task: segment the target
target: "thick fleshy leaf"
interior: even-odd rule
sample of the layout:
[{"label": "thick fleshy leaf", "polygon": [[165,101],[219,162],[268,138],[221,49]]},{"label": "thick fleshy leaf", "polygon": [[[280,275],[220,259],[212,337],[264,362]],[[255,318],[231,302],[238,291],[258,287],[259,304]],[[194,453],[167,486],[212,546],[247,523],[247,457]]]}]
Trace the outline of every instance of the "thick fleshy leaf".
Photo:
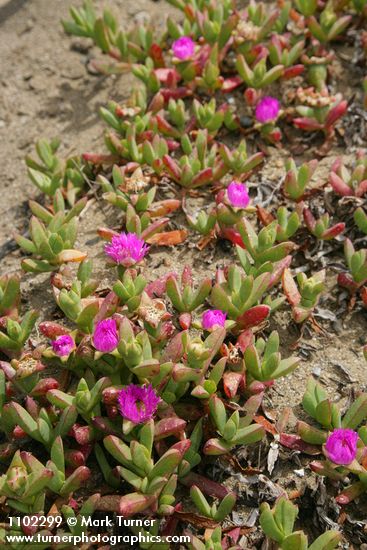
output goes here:
[{"label": "thick fleshy leaf", "polygon": [[146,241],[150,244],[161,246],[172,246],[180,244],[185,241],[188,235],[188,231],[184,229],[182,230],[176,230],[164,232],[157,233],[147,238]]},{"label": "thick fleshy leaf", "polygon": [[282,277],[282,283],[283,289],[289,302],[293,307],[299,304],[301,300],[301,296],[299,292],[296,284],[289,269],[284,269]]},{"label": "thick fleshy leaf", "polygon": [[241,329],[246,329],[257,326],[263,322],[269,316],[271,308],[266,305],[259,305],[251,308],[237,318],[236,322]]}]

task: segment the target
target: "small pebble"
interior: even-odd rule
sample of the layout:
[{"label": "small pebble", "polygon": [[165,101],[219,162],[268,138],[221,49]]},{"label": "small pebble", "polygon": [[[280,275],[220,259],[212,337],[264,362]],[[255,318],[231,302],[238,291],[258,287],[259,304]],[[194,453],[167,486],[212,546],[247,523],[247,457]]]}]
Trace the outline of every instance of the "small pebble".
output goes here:
[{"label": "small pebble", "polygon": [[320,377],[321,373],[321,371],[320,367],[315,367],[312,371],[313,375],[317,377]]},{"label": "small pebble", "polygon": [[334,331],[338,334],[340,334],[343,330],[342,322],[341,321],[337,319],[338,320],[333,321],[332,324]]},{"label": "small pebble", "polygon": [[254,122],[252,118],[248,116],[241,116],[240,119],[240,123],[243,128],[251,128],[254,124]]}]

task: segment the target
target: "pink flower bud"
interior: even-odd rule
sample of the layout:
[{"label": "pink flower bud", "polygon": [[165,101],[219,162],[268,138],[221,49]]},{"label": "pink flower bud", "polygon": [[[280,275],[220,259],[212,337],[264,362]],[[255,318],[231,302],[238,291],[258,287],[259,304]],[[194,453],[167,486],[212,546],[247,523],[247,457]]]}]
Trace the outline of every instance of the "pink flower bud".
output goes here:
[{"label": "pink flower bud", "polygon": [[227,189],[227,193],[228,199],[231,205],[238,208],[246,208],[250,202],[250,198],[248,193],[248,189],[246,185],[240,182],[232,181]]},{"label": "pink flower bud", "polygon": [[260,100],[256,107],[255,115],[258,122],[263,123],[267,123],[273,121],[277,118],[279,113],[280,107],[279,101],[277,99],[270,96],[266,96]]},{"label": "pink flower bud", "polygon": [[354,430],[341,428],[339,429],[335,429],[328,437],[325,447],[326,453],[329,459],[336,464],[343,465],[349,465],[356,458],[358,435]]},{"label": "pink flower bud", "polygon": [[95,327],[93,337],[93,343],[95,348],[99,351],[106,353],[113,351],[117,347],[119,340],[116,321],[113,319],[105,319],[98,322]]},{"label": "pink flower bud", "polygon": [[204,312],[202,316],[202,325],[205,330],[213,330],[220,327],[224,327],[227,315],[226,313],[220,310],[209,310]]},{"label": "pink flower bud", "polygon": [[195,43],[189,36],[184,36],[173,42],[172,46],[172,50],[175,57],[180,60],[184,61],[192,57],[194,53],[195,47]]},{"label": "pink flower bud", "polygon": [[53,341],[52,342],[52,346],[54,353],[60,357],[64,357],[69,355],[75,348],[75,344],[74,340],[71,335],[67,334],[63,334],[65,335],[60,336]]}]

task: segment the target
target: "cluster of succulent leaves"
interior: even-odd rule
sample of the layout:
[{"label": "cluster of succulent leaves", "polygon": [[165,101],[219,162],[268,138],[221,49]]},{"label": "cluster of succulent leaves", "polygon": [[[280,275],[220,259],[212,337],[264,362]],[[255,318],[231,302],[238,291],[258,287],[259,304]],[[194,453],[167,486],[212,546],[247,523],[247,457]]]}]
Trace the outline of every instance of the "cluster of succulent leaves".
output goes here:
[{"label": "cluster of succulent leaves", "polygon": [[[19,278],[11,275],[0,279],[0,350],[8,359],[0,362],[1,431],[0,460],[4,465],[0,491],[10,509],[24,514],[47,512],[57,497],[63,517],[77,517],[72,534],[82,533],[81,517],[106,508],[107,498],[116,496],[109,510],[126,516],[145,514],[157,518],[153,531],[170,533],[165,521],[180,509],[178,484],[189,488],[192,506],[216,526],[210,537],[193,536],[188,548],[217,550],[230,544],[219,525],[235,507],[236,494],[202,474],[206,457],[226,455],[240,446],[252,446],[266,437],[263,425],[257,421],[265,393],[278,379],[291,373],[300,364],[297,357],[281,358],[278,332],[265,335],[268,317],[288,300],[294,322],[301,324],[312,318],[325,288],[325,271],[293,274],[290,267],[305,232],[317,243],[341,237],[346,224],[330,220],[331,211],[314,209],[311,198],[323,191],[315,182],[316,159],[298,165],[291,157],[284,164],[284,177],[279,190],[283,203],[275,210],[235,207],[227,197],[227,181],[247,181],[265,160],[264,152],[251,151],[241,134],[274,144],[282,139],[278,118],[304,131],[321,133],[325,152],[335,137],[335,126],[348,109],[346,99],[329,93],[330,42],[342,36],[355,19],[366,14],[366,1],[320,3],[307,0],[286,1],[271,9],[263,3],[250,1],[245,10],[237,10],[232,0],[166,0],[181,11],[180,22],[168,18],[165,35],[157,38],[151,26],[141,26],[125,32],[108,9],[99,17],[90,0],[85,0],[82,7],[71,9],[71,20],[62,22],[67,33],[91,39],[104,55],[92,62],[94,69],[106,74],[131,71],[141,83],[124,106],[111,101],[99,111],[106,127],[105,137],[106,153],[87,153],[63,161],[58,155],[58,140],[37,142],[37,160],[26,158],[29,177],[45,197],[41,204],[30,200],[32,215],[28,232],[15,238],[25,254],[21,265],[25,272],[50,273],[54,299],[65,320],[41,322],[37,327],[44,339],[33,341],[38,312],[21,310]],[[91,261],[76,247],[78,222],[89,199],[91,187],[121,214],[124,231],[134,233],[153,246],[181,244],[188,236],[188,229],[172,229],[170,215],[183,208],[189,228],[201,236],[200,246],[220,238],[236,245],[237,259],[227,266],[219,266],[213,276],[195,283],[189,266],[155,281],[148,278],[141,267],[117,267],[112,286],[99,293]],[[345,416],[314,382],[310,382],[303,402],[305,410],[322,429],[299,421],[297,438],[310,445],[323,446],[330,430],[340,427],[358,428],[367,416],[366,395],[359,395]],[[286,499],[280,499],[272,510],[264,504],[259,522],[266,536],[282,548],[319,550],[336,547],[341,536],[329,530],[309,546],[305,533],[293,530],[298,509]],[[137,425],[120,415],[118,393],[129,384],[151,385],[161,399],[156,417]],[[328,178],[335,197],[362,198],[367,189],[367,156],[357,152],[352,169],[337,158]],[[264,123],[256,119],[255,108],[272,83],[301,77],[303,83],[294,96],[294,104],[282,107],[276,119]],[[346,273],[339,273],[339,284],[367,303],[367,250],[356,250],[347,237],[344,241]],[[367,473],[362,446],[353,468],[336,468],[327,461],[311,463],[314,472],[342,481],[352,472],[360,479],[339,495],[339,503],[348,502],[366,490]],[[92,334],[97,323],[112,316],[118,327],[118,344],[112,352],[97,351]],[[216,193],[216,202],[196,215],[186,209],[185,195],[211,185]],[[87,483],[98,464],[99,482],[107,485],[110,496],[93,495],[78,508],[72,495]],[[197,45],[194,55],[186,60],[175,59],[170,49],[172,42],[189,35]],[[206,309],[219,309],[227,314],[225,326],[207,331],[199,318]],[[243,92],[250,123],[246,131],[234,105],[224,94]],[[49,343],[67,333],[77,344],[67,356],[59,357]],[[367,214],[357,201],[353,218],[358,230],[367,235]],[[162,180],[175,185],[177,198],[157,200]],[[107,227],[97,230],[102,240],[109,241],[117,234]],[[54,379],[43,376],[49,365],[60,372]],[[297,32],[287,32],[290,15],[297,21]],[[360,441],[367,445],[366,427],[359,427]],[[290,439],[280,437],[280,442],[291,447]]]}]

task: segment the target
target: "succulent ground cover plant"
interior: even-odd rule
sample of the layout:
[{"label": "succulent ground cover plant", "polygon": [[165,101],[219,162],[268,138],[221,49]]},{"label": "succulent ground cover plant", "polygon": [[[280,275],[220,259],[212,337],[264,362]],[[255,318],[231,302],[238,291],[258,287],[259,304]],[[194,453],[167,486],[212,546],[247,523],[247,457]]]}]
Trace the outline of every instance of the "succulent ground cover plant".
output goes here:
[{"label": "succulent ground cover plant", "polygon": [[[367,178],[366,151],[354,152],[353,168],[347,168],[341,156],[334,161],[326,178],[318,176],[318,161],[346,134],[342,122],[350,106],[333,81],[334,45],[366,17],[364,2],[246,2],[239,7],[233,0],[168,0],[178,11],[178,18],[168,18],[162,36],[147,24],[124,30],[109,9],[100,14],[90,0],[70,10],[71,19],[63,22],[66,33],[94,41],[102,56],[89,62],[94,71],[107,74],[131,71],[137,82],[126,104],[111,101],[99,111],[105,127],[105,153],[85,151],[64,160],[58,154],[59,141],[41,139],[36,144],[37,159],[26,157],[29,178],[44,196],[28,204],[32,215],[27,232],[14,236],[22,252],[21,267],[26,274],[48,274],[57,315],[37,322],[40,313],[23,306],[19,276],[8,274],[0,279],[0,301],[1,505],[7,513],[58,515],[60,524],[46,527],[55,534],[65,533],[68,517],[74,537],[84,534],[82,518],[97,512],[155,519],[150,531],[130,523],[130,534],[163,536],[159,548],[171,547],[163,538],[175,534],[188,534],[187,548],[207,549],[260,547],[265,536],[283,549],[333,549],[345,538],[338,523],[329,521],[317,526],[317,537],[295,528],[298,507],[289,500],[303,497],[302,492],[276,491],[264,473],[262,454],[265,447],[270,476],[281,450],[297,454],[297,459],[324,454],[325,459],[302,463],[311,471],[334,482],[337,490],[333,506],[348,504],[366,492],[366,393],[359,391],[343,411],[312,378],[302,403],[311,423],[300,420],[290,434],[289,411],[270,411],[268,403],[280,380],[302,368],[301,358],[283,347],[280,331],[271,328],[279,310],[301,328],[292,348],[297,348],[305,331],[321,331],[316,319],[328,298],[329,270],[320,260],[325,252],[338,255],[338,285],[349,290],[350,304],[367,305],[366,249],[359,245],[367,229],[363,200]],[[174,247],[191,243],[198,252],[227,243],[229,256],[200,278],[189,264],[156,278],[152,258],[158,247]],[[254,541],[244,523],[236,529],[236,506],[243,496],[223,476],[217,481],[213,473],[223,460],[241,475],[265,479],[272,492],[248,493],[260,505],[261,537]],[[78,244],[78,228],[93,196],[116,213],[118,224],[94,228],[104,260],[107,283],[98,279],[86,247]],[[283,176],[266,201],[261,198],[262,182],[254,183],[268,165],[271,145],[281,150],[293,140],[312,152],[303,160],[284,155]],[[9,531],[35,535],[43,527],[5,524],[0,533],[6,548],[24,548],[6,541]],[[192,198],[204,200],[199,212],[190,208]],[[152,548],[138,538],[139,548]]]}]

